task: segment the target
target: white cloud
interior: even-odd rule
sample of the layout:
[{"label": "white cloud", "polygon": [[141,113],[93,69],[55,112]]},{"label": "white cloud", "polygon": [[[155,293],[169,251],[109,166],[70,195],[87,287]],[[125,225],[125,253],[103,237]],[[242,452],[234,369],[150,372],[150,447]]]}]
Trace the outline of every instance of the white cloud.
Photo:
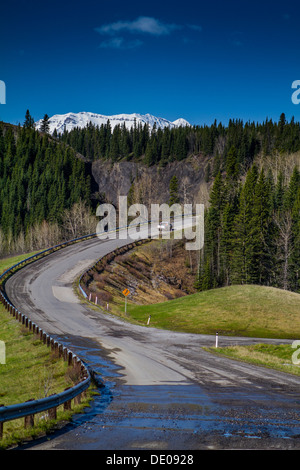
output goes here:
[{"label": "white cloud", "polygon": [[95,29],[101,34],[106,34],[113,35],[117,34],[121,32],[140,33],[145,33],[158,36],[170,34],[172,31],[177,30],[182,28],[182,26],[174,24],[170,24],[164,23],[159,20],[152,17],[140,16],[136,20],[130,21],[120,21],[104,25]]},{"label": "white cloud", "polygon": [[100,48],[125,49],[132,49],[140,46],[144,43],[138,39],[133,40],[125,39],[126,33],[138,35],[146,34],[158,37],[164,35],[168,35],[177,30],[182,30],[185,28],[199,32],[202,31],[202,27],[194,24],[185,25],[187,26],[171,23],[165,23],[155,18],[146,16],[141,16],[132,21],[119,21],[103,25],[94,29],[103,36],[107,36],[111,37],[100,44]]}]

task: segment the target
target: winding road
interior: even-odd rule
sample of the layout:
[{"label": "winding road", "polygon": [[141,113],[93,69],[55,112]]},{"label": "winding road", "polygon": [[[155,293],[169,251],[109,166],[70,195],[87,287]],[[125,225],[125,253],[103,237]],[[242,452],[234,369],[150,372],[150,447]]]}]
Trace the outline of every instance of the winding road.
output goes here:
[{"label": "winding road", "polygon": [[[81,301],[73,290],[72,284],[75,279],[99,258],[131,240],[101,240],[94,238],[62,249],[21,269],[7,281],[6,291],[13,304],[49,334],[68,346],[82,358],[98,375],[102,383],[98,394],[87,412],[74,417],[74,421],[50,438],[35,441],[22,447],[39,450],[59,449],[72,450],[138,450],[255,449],[300,449],[300,378],[268,369],[254,366],[216,356],[205,351],[202,347],[215,345],[215,338],[211,336],[179,333],[132,325]],[[219,337],[219,346],[240,343],[246,344],[263,341],[259,339]]]}]

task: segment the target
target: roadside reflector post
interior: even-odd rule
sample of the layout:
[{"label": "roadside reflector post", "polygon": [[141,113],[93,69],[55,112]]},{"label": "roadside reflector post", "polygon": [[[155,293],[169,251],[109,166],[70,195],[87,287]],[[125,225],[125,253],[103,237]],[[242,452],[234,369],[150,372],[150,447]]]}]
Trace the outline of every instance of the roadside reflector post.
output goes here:
[{"label": "roadside reflector post", "polygon": [[218,332],[216,332],[216,337],[215,346],[217,349],[218,345]]},{"label": "roadside reflector post", "polygon": [[151,316],[150,314],[148,320],[147,325],[151,324],[150,323]]}]

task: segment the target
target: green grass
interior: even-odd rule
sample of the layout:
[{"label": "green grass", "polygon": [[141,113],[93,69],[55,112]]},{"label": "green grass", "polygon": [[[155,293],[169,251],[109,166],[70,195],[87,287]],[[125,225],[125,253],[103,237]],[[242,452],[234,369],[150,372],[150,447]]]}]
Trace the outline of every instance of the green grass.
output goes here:
[{"label": "green grass", "polygon": [[[41,341],[7,312],[4,306],[0,303],[0,339],[5,345],[5,364],[0,363],[0,405],[8,405],[20,403],[33,399],[37,399],[57,393],[74,384],[71,370],[66,361],[58,357]],[[86,400],[79,405],[73,406],[71,412],[65,412],[60,406],[58,410],[57,421],[45,419],[47,413],[36,415],[34,428],[24,429],[24,418],[4,423],[4,435],[0,443],[0,449],[6,448],[27,439],[47,432],[63,420],[69,420],[74,413],[82,410],[89,402],[92,395],[88,394]],[[0,272],[4,271],[9,267],[31,255],[26,255],[0,260]]]},{"label": "green grass", "polygon": [[0,275],[6,270],[16,264],[31,256],[39,252],[33,252],[31,253],[24,254],[13,256],[15,257],[9,257],[1,259],[0,260]]},{"label": "green grass", "polygon": [[161,303],[140,306],[135,304],[128,303],[128,316],[130,320],[145,325],[150,314],[151,318],[150,326],[159,328],[185,332],[208,334],[213,334],[217,332],[221,335],[273,338],[295,339],[300,336],[300,294],[269,287],[250,285],[236,285],[202,292]]},{"label": "green grass", "polygon": [[[213,353],[225,356],[234,359],[278,370],[300,376],[300,365],[297,363],[299,359],[299,353],[298,355],[299,345],[295,348],[290,345],[282,344],[278,345],[264,344],[260,344],[245,346],[233,346],[221,348],[204,348]],[[294,353],[296,361],[294,364],[293,357]]]}]

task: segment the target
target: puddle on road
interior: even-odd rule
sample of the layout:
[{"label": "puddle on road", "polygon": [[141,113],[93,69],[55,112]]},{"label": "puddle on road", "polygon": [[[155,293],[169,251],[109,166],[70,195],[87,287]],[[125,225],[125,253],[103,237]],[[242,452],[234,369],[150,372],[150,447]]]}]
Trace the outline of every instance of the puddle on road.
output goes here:
[{"label": "puddle on road", "polygon": [[131,449],[198,449],[211,439],[216,442],[220,439],[224,448],[230,448],[230,440],[261,442],[265,439],[287,440],[291,438],[300,436],[300,425],[295,412],[286,410],[280,417],[280,410],[254,405],[244,407],[242,399],[234,400],[234,394],[230,404],[223,406],[205,393],[198,384],[184,385],[129,385],[122,383],[122,370],[108,359],[105,351],[101,350],[98,343],[78,338],[56,337],[57,340],[69,348],[81,358],[88,368],[94,371],[99,379],[99,395],[95,396],[90,406],[82,414],[74,415],[72,422],[67,428],[68,432],[61,431],[53,440],[52,447],[60,449],[81,449],[85,450],[100,449],[110,450]]}]

